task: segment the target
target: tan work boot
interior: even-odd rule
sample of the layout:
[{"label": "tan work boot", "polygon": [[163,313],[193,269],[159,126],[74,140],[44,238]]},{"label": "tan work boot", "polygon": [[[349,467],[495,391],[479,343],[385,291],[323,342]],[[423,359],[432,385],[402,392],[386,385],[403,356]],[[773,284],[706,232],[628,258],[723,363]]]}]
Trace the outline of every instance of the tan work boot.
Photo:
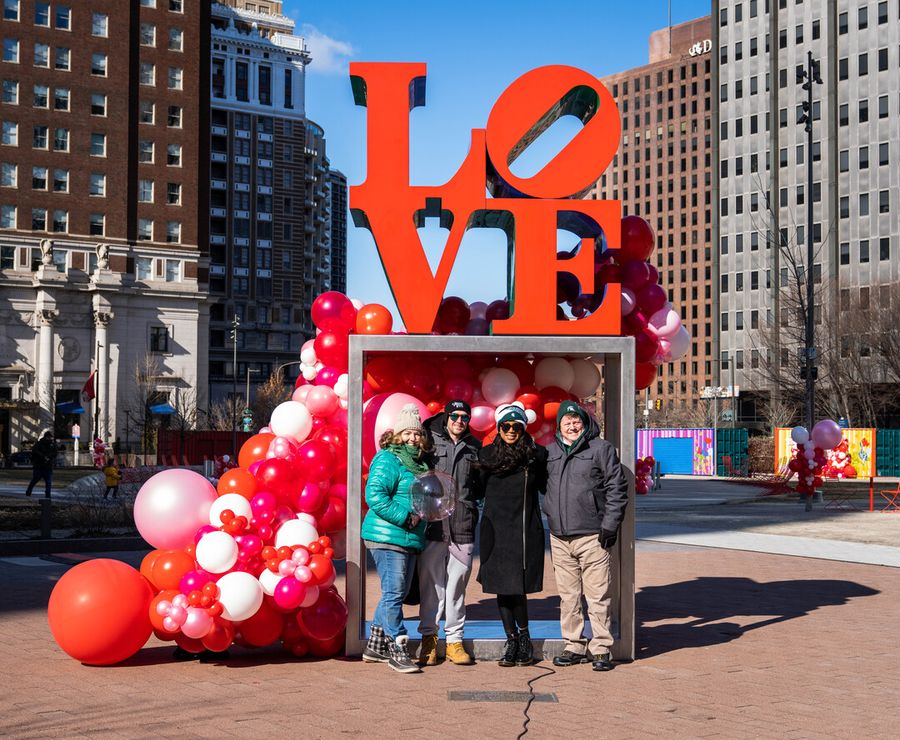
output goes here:
[{"label": "tan work boot", "polygon": [[418,663],[422,666],[434,666],[438,664],[437,649],[438,639],[436,635],[423,635],[421,641]]},{"label": "tan work boot", "polygon": [[453,643],[448,643],[446,647],[446,657],[453,663],[459,665],[470,665],[474,663],[472,656],[466,652],[461,642],[455,642]]}]

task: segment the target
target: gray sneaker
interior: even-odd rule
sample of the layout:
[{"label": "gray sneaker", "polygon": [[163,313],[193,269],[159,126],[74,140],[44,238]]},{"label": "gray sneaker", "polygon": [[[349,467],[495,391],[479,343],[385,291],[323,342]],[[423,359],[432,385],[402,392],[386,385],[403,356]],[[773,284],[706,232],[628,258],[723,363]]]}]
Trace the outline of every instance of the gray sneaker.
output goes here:
[{"label": "gray sneaker", "polygon": [[402,635],[395,640],[389,639],[388,645],[390,656],[389,661],[389,665],[393,670],[403,673],[410,673],[421,672],[421,668],[417,664],[413,662],[408,652],[408,636]]},{"label": "gray sneaker", "polygon": [[388,644],[389,640],[381,627],[377,625],[372,625],[369,639],[363,652],[362,659],[364,662],[377,663],[384,663],[389,661],[390,655]]}]

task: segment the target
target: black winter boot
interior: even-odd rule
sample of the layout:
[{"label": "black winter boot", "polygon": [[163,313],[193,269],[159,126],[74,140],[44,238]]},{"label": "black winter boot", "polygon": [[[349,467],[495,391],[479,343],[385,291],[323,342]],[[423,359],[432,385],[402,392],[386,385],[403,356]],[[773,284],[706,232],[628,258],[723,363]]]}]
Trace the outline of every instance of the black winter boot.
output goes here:
[{"label": "black winter boot", "polygon": [[534,661],[533,646],[531,641],[529,632],[527,628],[520,629],[518,637],[518,648],[516,662],[516,666],[527,666],[532,665]]},{"label": "black winter boot", "polygon": [[516,665],[519,649],[519,640],[516,633],[507,633],[507,639],[504,648],[504,654],[497,664],[502,667],[511,667]]}]

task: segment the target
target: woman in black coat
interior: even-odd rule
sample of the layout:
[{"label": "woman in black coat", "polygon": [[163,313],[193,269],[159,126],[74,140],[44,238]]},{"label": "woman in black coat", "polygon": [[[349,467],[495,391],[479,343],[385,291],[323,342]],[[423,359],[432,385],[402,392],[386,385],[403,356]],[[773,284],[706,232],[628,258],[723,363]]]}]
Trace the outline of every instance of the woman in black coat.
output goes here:
[{"label": "woman in black coat", "polygon": [[533,650],[528,629],[527,594],[541,591],[543,584],[544,550],[544,532],[539,505],[539,492],[545,489],[547,452],[535,443],[525,429],[528,421],[524,408],[519,403],[498,408],[496,413],[498,432],[494,442],[479,452],[479,466],[483,474],[484,508],[480,539],[480,570],[477,578],[484,592],[497,594],[498,607],[507,638],[503,656],[499,662],[500,666],[529,665],[533,662]]}]

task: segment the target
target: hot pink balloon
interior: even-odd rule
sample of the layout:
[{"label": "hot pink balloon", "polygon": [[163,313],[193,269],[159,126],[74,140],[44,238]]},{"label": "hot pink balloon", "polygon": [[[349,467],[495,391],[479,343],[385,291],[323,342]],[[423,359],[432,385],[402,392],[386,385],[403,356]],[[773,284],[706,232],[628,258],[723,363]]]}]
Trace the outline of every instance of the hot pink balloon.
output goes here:
[{"label": "hot pink balloon", "polygon": [[192,591],[197,590],[201,590],[206,583],[215,581],[213,575],[199,568],[188,572],[181,578],[179,585],[179,590],[184,594],[188,594]]},{"label": "hot pink balloon", "polygon": [[325,366],[317,373],[315,381],[317,386],[325,386],[333,388],[338,379],[342,373],[335,368],[329,366]]},{"label": "hot pink balloon", "polygon": [[327,417],[334,413],[337,409],[339,405],[339,399],[332,388],[326,385],[317,385],[312,387],[306,398],[305,404],[310,413],[320,418]]},{"label": "hot pink balloon", "polygon": [[273,494],[267,491],[258,491],[250,501],[253,516],[261,521],[270,521],[274,517],[274,513],[277,506],[277,499]]},{"label": "hot pink balloon", "polygon": [[678,331],[681,327],[681,319],[679,314],[668,303],[663,308],[651,315],[648,324],[647,328],[651,331],[659,338],[671,339]]},{"label": "hot pink balloon", "polygon": [[295,502],[296,509],[301,512],[309,513],[313,513],[317,511],[327,499],[327,490],[315,483],[307,483],[300,491],[297,495]]},{"label": "hot pink balloon", "polygon": [[200,527],[209,523],[209,511],[217,496],[216,490],[202,475],[186,469],[169,469],[156,474],[142,486],[135,500],[133,514],[136,527],[143,538],[153,547],[159,549],[180,549],[194,542],[194,536]]},{"label": "hot pink balloon", "polygon": [[197,544],[204,534],[217,530],[217,528],[207,523],[203,526],[199,528],[194,535],[194,544]]},{"label": "hot pink balloon", "polygon": [[299,607],[304,600],[307,592],[306,584],[293,577],[285,577],[280,580],[276,586],[273,597],[277,606],[285,610],[291,610]]},{"label": "hot pink balloon", "polygon": [[328,496],[332,498],[332,496],[346,500],[347,496],[347,488],[346,484],[340,483],[335,483],[330,486],[328,492]]}]

